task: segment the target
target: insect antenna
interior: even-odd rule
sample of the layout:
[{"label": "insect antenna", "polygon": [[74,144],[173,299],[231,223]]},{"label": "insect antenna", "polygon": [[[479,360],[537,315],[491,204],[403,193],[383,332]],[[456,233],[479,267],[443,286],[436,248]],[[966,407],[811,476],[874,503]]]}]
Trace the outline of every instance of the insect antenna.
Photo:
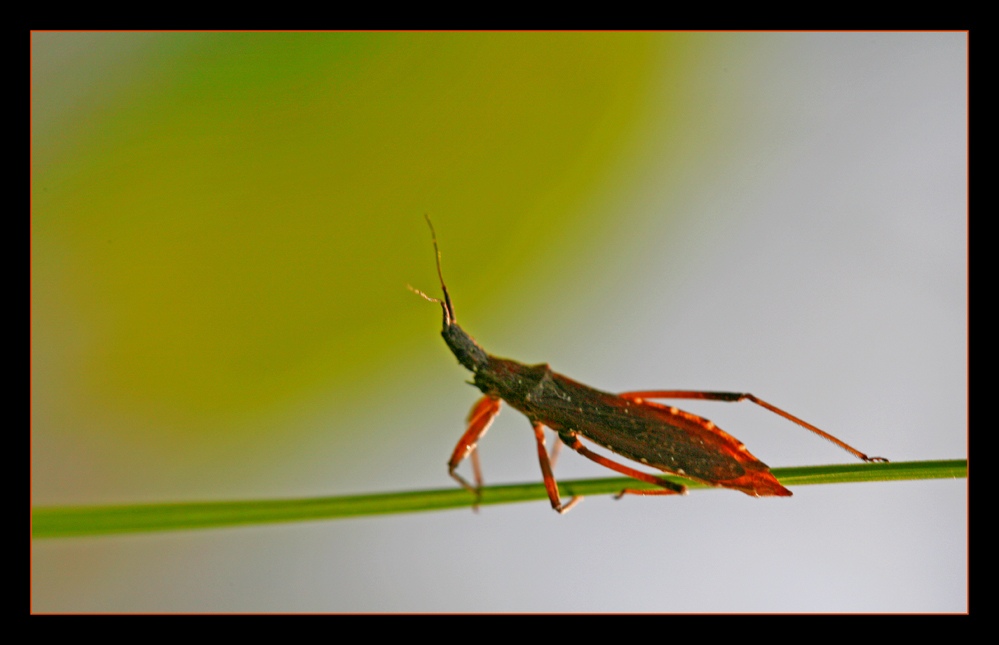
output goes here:
[{"label": "insect antenna", "polygon": [[431,231],[433,244],[435,252],[436,267],[440,283],[444,296],[443,300],[429,296],[425,293],[409,285],[406,287],[411,291],[429,301],[440,304],[442,307],[444,319],[444,327],[448,327],[455,323],[455,314],[446,285],[443,278],[441,266],[441,253],[439,249],[436,237],[436,233],[428,214],[425,214],[425,218]]}]

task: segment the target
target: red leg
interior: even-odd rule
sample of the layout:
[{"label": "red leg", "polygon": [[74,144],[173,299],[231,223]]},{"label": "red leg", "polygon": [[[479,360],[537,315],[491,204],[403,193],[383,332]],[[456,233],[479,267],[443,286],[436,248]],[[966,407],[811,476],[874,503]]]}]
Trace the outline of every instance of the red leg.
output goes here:
[{"label": "red leg", "polygon": [[[475,504],[478,504],[482,482],[481,470],[478,463],[478,455],[476,450],[477,442],[482,438],[500,409],[501,400],[486,396],[478,400],[471,410],[468,420],[468,427],[456,446],[448,463],[448,469],[449,475],[465,488],[476,496]],[[476,487],[469,483],[455,471],[458,465],[472,453],[473,469],[476,480]]]},{"label": "red leg", "polygon": [[479,452],[476,445],[472,450],[469,456],[471,461],[475,485],[477,489],[481,489],[484,480],[483,478],[479,454]]},{"label": "red leg", "polygon": [[669,495],[678,494],[674,491],[665,489],[625,489],[614,496],[614,499],[620,499],[625,495],[629,494],[646,496],[665,495]]},{"label": "red leg", "polygon": [[549,454],[550,464],[553,471],[555,467],[561,450],[562,442],[556,437],[553,443],[553,446]]},{"label": "red leg", "polygon": [[534,424],[533,428],[536,440],[540,465],[543,477],[544,485],[553,509],[562,514],[566,513],[583,498],[579,496],[573,496],[567,504],[563,506],[561,503],[557,483],[553,475],[552,468],[545,445],[544,427],[540,424]]},{"label": "red leg", "polygon": [[592,451],[582,444],[577,435],[571,433],[564,436],[560,435],[563,441],[580,454],[597,463],[627,476],[662,487],[662,490],[651,491],[639,491],[632,489],[625,489],[617,497],[621,496],[627,493],[642,494],[658,494],[662,495],[673,494],[686,494],[686,487],[650,474],[625,466]]},{"label": "red leg", "polygon": [[748,400],[774,413],[799,425],[828,440],[866,462],[889,462],[883,457],[870,457],[835,437],[804,421],[749,393],[714,392],[698,391],[638,391],[622,393],[618,396],[632,400],[651,399],[694,399],[717,400],[728,402],[736,402]]}]

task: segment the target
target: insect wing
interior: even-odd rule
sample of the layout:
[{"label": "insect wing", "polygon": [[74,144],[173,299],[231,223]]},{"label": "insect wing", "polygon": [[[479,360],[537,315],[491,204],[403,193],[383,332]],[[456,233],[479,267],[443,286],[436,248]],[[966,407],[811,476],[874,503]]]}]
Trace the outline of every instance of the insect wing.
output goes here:
[{"label": "insect wing", "polygon": [[557,394],[547,397],[549,420],[542,421],[553,428],[576,432],[619,455],[655,468],[713,485],[737,489],[755,496],[787,496],[792,493],[778,483],[766,465],[753,456],[740,441],[718,428],[710,421],[678,409],[643,400],[628,399],[593,389],[553,373]]}]

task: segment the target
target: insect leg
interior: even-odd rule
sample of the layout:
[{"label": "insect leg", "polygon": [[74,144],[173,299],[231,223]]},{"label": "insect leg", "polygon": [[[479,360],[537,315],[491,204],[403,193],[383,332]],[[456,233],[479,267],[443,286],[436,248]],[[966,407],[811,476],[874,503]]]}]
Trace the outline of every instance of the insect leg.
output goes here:
[{"label": "insect leg", "polygon": [[556,437],[551,450],[549,454],[549,459],[552,470],[555,468],[563,443]]},{"label": "insect leg", "polygon": [[614,499],[620,499],[625,495],[629,494],[634,495],[650,496],[655,495],[668,495],[677,494],[675,491],[661,488],[659,489],[625,489],[614,495]]},{"label": "insect leg", "polygon": [[662,491],[647,492],[649,491],[638,491],[631,489],[625,489],[617,497],[627,493],[650,494],[686,494],[686,487],[650,474],[625,466],[592,451],[583,445],[576,433],[560,433],[560,438],[575,451],[597,463],[630,477],[662,487]]},{"label": "insect leg", "polygon": [[811,424],[749,393],[714,392],[700,391],[638,391],[619,394],[622,398],[637,400],[649,398],[656,399],[695,399],[716,400],[728,402],[736,402],[748,400],[778,415],[795,423],[828,440],[862,460],[866,462],[889,462],[883,457],[870,457],[830,434],[825,432]]},{"label": "insect leg", "polygon": [[477,449],[477,444],[471,451],[469,456],[472,464],[473,475],[476,489],[480,489],[483,485],[483,478],[478,448]]},{"label": "insect leg", "polygon": [[536,423],[533,427],[536,440],[540,465],[543,476],[544,485],[553,509],[562,514],[566,513],[583,498],[579,496],[573,496],[567,504],[562,505],[560,499],[557,483],[553,475],[552,468],[547,450],[545,446],[545,441],[544,428],[542,424]]},{"label": "insect leg", "polygon": [[[473,407],[468,418],[468,427],[456,446],[448,463],[448,474],[459,483],[462,487],[476,495],[476,507],[481,493],[482,479],[476,449],[477,443],[488,429],[492,421],[499,412],[502,400],[486,396],[479,399]],[[458,465],[473,452],[473,467],[477,486],[473,486],[455,471]]]}]

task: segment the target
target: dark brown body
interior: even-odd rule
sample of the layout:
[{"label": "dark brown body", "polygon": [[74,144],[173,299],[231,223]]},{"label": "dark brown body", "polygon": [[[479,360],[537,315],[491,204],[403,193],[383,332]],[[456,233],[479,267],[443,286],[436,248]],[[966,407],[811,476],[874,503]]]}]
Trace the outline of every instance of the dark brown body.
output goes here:
[{"label": "dark brown body", "polygon": [[[552,371],[547,364],[529,365],[488,355],[456,322],[454,310],[441,273],[439,248],[428,216],[437,258],[437,268],[444,299],[437,299],[411,288],[417,294],[441,305],[443,312],[443,339],[461,364],[474,373],[474,383],[485,395],[472,408],[465,433],[456,446],[448,463],[450,475],[478,498],[482,482],[476,448],[504,401],[527,416],[533,427],[544,483],[553,508],[563,514],[577,502],[578,497],[563,506],[552,470],[554,451],[551,457],[545,447],[544,425],[557,432],[561,441],[585,457],[635,479],[657,485],[659,489],[625,489],[621,494],[683,494],[686,487],[606,458],[581,444],[582,436],[627,459],[706,484],[738,490],[753,496],[792,496],[791,492],[780,484],[766,465],[753,456],[740,441],[716,427],[711,421],[675,408],[654,403],[646,399],[706,399],[732,402],[751,401],[831,441],[865,461],[888,461],[880,457],[871,458],[822,430],[748,393],[665,390],[628,392],[617,395],[594,389]],[[459,463],[471,455],[477,484],[473,486],[455,472]]]},{"label": "dark brown body", "polygon": [[[685,492],[683,487],[611,461],[591,451],[581,444],[578,437],[582,436],[625,458],[674,474],[712,485],[735,489],[753,496],[791,496],[791,492],[779,483],[766,465],[751,454],[742,443],[707,420],[681,410],[648,401],[637,393],[611,394],[584,385],[555,372],[547,364],[529,365],[489,355],[451,318],[445,307],[445,324],[442,335],[459,362],[474,373],[474,383],[493,404],[483,399],[473,409],[469,428],[453,453],[450,465],[452,474],[458,463],[473,450],[499,408],[498,401],[503,400],[527,416],[539,437],[539,458],[544,451],[540,426],[546,426],[557,432],[562,442],[591,459],[630,476],[662,486],[664,494]],[[748,395],[730,393],[647,392],[649,399],[658,394],[727,400],[737,400]],[[549,487],[556,491],[551,503],[561,511],[553,478]],[[550,477],[550,468],[542,458],[542,473]],[[467,482],[456,476],[458,480],[471,489]]]},{"label": "dark brown body", "polygon": [[526,416],[534,424],[546,426],[557,432],[564,443],[573,447],[575,435],[580,435],[621,456],[663,471],[713,485],[737,489],[754,496],[788,496],[792,493],[778,483],[766,465],[754,457],[741,442],[718,428],[710,421],[684,411],[636,398],[629,398],[597,390],[554,372],[548,364],[528,365],[486,354],[486,363],[476,365],[474,383],[487,397],[503,400]]},{"label": "dark brown body", "polygon": [[788,496],[792,493],[779,484],[766,465],[754,457],[740,441],[716,427],[712,422],[684,411],[640,399],[627,398],[595,389],[556,373],[547,364],[524,365],[515,361],[489,356],[487,368],[476,373],[474,384],[488,396],[501,399],[525,415],[534,424],[539,423],[554,430],[567,445],[573,445],[572,437],[577,433],[623,457],[663,471],[713,485],[737,489],[754,496]]}]

